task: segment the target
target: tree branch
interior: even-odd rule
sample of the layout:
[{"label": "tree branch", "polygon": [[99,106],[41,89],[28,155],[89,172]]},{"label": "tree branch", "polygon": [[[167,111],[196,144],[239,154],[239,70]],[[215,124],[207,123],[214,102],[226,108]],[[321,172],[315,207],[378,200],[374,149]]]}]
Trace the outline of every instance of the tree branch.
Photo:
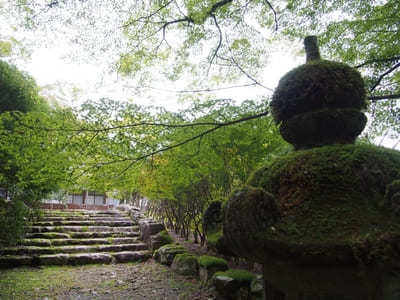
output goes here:
[{"label": "tree branch", "polygon": [[386,58],[381,58],[368,60],[354,67],[355,68],[360,68],[367,65],[376,63],[385,62],[398,62],[396,61],[400,60],[400,56],[396,56],[392,57]]},{"label": "tree branch", "polygon": [[210,10],[208,14],[212,16],[216,11],[219,8],[223,6],[232,2],[234,0],[223,0],[214,4],[213,5]]},{"label": "tree branch", "polygon": [[278,31],[278,23],[277,14],[274,8],[271,3],[267,0],[265,0],[265,1],[272,11],[274,16],[275,27],[275,31]]},{"label": "tree branch", "polygon": [[385,100],[388,99],[386,100],[395,99],[400,99],[400,94],[389,94],[391,95],[374,96],[370,96],[366,99],[373,101]]},{"label": "tree branch", "polygon": [[173,145],[165,147],[147,154],[138,157],[132,160],[133,161],[116,176],[119,177],[129,169],[136,163],[147,158],[166,151],[171,150],[178,147],[191,142],[200,138],[223,127],[232,125],[246,121],[259,118],[267,115],[270,113],[267,111],[256,115],[250,116],[235,120],[223,123],[219,123],[214,127],[204,131],[197,135],[191,137]]},{"label": "tree branch", "polygon": [[231,59],[231,60],[242,73],[257,85],[258,85],[268,90],[273,92],[274,90],[270,88],[265,86],[262,84],[257,80],[253,77],[240,66],[232,56]]},{"label": "tree branch", "polygon": [[392,67],[382,74],[380,75],[378,79],[370,90],[371,93],[377,86],[378,86],[385,76],[389,74],[395,70],[399,67],[400,67],[400,63],[395,64],[393,67]]},{"label": "tree branch", "polygon": [[172,1],[169,1],[165,4],[161,6],[156,10],[149,14],[150,15],[145,16],[132,20],[127,23],[120,27],[127,27],[133,24],[142,20],[148,20],[152,17],[154,16],[162,10],[171,4],[174,1],[170,0]]},{"label": "tree branch", "polygon": [[208,88],[192,90],[171,90],[154,87],[146,86],[144,86],[144,88],[161,91],[171,93],[181,94],[188,93],[197,93],[208,92],[212,92],[230,89],[246,87],[256,86],[257,84],[253,82],[248,84],[238,85],[224,87],[218,88]]},{"label": "tree branch", "polygon": [[214,14],[211,14],[212,17],[214,21],[216,27],[217,27],[219,34],[219,38],[217,46],[213,53],[213,54],[210,61],[209,67],[207,73],[208,73],[215,58],[218,53],[219,50],[222,44],[222,38],[223,40],[222,33],[221,29]]}]

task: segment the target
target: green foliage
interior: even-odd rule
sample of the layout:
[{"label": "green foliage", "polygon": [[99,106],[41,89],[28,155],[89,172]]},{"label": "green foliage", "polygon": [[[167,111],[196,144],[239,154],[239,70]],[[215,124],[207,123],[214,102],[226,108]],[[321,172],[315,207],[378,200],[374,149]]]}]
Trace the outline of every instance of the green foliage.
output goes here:
[{"label": "green foliage", "polygon": [[248,271],[239,269],[230,269],[224,272],[216,272],[214,276],[224,276],[229,277],[243,284],[247,284],[249,285],[256,276],[252,273]]},{"label": "green foliage", "polygon": [[21,199],[15,200],[11,202],[7,203],[3,203],[1,198],[0,201],[0,245],[3,243],[10,245],[16,245],[22,239],[25,232],[25,228],[30,212]]},{"label": "green foliage", "polygon": [[228,265],[226,260],[222,258],[211,256],[205,255],[201,255],[198,260],[200,266],[205,268],[208,269],[216,268],[221,269],[228,269]]},{"label": "green foliage", "polygon": [[10,65],[5,62],[0,60],[0,113],[8,111],[15,111],[26,112],[34,110],[42,110],[46,109],[46,104],[43,98],[39,94],[39,89],[33,79],[28,75],[20,71],[14,66]]},{"label": "green foliage", "polygon": [[10,56],[12,52],[12,46],[10,42],[6,41],[1,41],[0,39],[0,57],[5,56]]}]

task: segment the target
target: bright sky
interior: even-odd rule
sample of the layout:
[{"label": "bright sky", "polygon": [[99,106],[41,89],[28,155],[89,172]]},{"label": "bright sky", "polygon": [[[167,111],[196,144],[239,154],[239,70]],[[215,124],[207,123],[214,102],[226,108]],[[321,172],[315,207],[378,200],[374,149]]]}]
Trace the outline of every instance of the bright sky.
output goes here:
[{"label": "bright sky", "polygon": [[[105,97],[115,100],[130,100],[138,104],[162,106],[169,110],[176,110],[185,105],[177,100],[179,95],[161,90],[177,90],[184,89],[182,82],[175,83],[159,82],[151,83],[150,87],[156,89],[150,89],[138,95],[133,83],[129,78],[123,78],[114,71],[110,71],[110,65],[118,59],[118,51],[124,48],[124,38],[121,31],[121,22],[128,19],[131,15],[129,2],[120,1],[115,8],[112,2],[102,2],[100,6],[95,0],[89,0],[79,4],[79,8],[73,9],[73,0],[69,9],[61,9],[61,15],[58,14],[56,8],[44,12],[39,9],[46,1],[34,1],[31,7],[38,7],[38,13],[34,16],[41,25],[37,31],[26,30],[17,21],[22,15],[16,11],[14,18],[11,11],[18,8],[13,1],[0,1],[0,40],[5,39],[15,38],[32,53],[28,60],[16,59],[17,66],[32,75],[42,89],[44,95],[55,98],[64,105],[76,106],[89,99],[94,100]],[[274,89],[280,77],[295,66],[303,63],[303,58],[295,58],[286,46],[285,54],[282,48],[270,54],[269,64],[264,73],[256,79],[265,86]],[[240,102],[246,99],[253,99],[261,95],[271,95],[271,91],[258,87],[232,89],[214,93],[216,98],[232,98]],[[94,55],[90,53],[92,45],[106,48],[102,55],[98,52]],[[53,18],[57,21],[59,17],[66,22],[70,19],[73,23],[65,27],[66,23],[49,21]],[[249,80],[238,84],[253,83]],[[222,84],[218,87],[226,87],[230,84]],[[77,14],[86,14],[78,19]],[[205,88],[214,86],[204,84]],[[115,49],[110,51],[106,49]]]},{"label": "bright sky", "polygon": [[[62,57],[65,55],[65,49],[55,48],[42,48],[34,51],[28,63],[23,66],[26,71],[34,77],[39,86],[43,87],[47,93],[54,95],[61,102],[65,105],[77,105],[88,99],[98,99],[104,97],[108,97],[114,99],[132,99],[139,104],[163,106],[169,109],[176,110],[183,103],[178,103],[174,97],[171,97],[171,93],[153,90],[157,95],[156,99],[149,100],[134,96],[134,90],[126,88],[126,81],[121,78],[117,73],[109,73],[104,77],[103,72],[107,66],[98,66],[87,64],[75,64]],[[287,53],[275,53],[271,55],[270,63],[261,80],[264,85],[273,89],[277,85],[279,80],[284,74],[297,65],[302,62]],[[252,97],[252,94],[259,93],[271,94],[271,92],[261,88],[251,88],[230,89],[231,98],[241,100]],[[79,95],[79,99],[75,99],[70,95],[62,95],[57,88],[50,91],[45,87],[52,86],[57,86],[57,83],[63,83],[67,85],[75,86],[80,90]],[[158,86],[156,84],[152,87],[175,90],[174,85],[170,87]]]}]

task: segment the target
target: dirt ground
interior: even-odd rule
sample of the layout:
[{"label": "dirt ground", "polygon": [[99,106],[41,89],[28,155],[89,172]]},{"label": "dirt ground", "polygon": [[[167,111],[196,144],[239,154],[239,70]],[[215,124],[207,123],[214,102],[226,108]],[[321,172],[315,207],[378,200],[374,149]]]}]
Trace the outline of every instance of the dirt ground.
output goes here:
[{"label": "dirt ground", "polygon": [[0,270],[0,299],[39,299],[43,300],[58,299],[139,299],[150,299],[181,300],[185,299],[202,300],[215,299],[212,289],[201,287],[198,278],[190,278],[178,275],[168,267],[161,265],[151,259],[145,262],[109,265],[94,265],[74,267],[61,267],[19,268],[8,270]]}]

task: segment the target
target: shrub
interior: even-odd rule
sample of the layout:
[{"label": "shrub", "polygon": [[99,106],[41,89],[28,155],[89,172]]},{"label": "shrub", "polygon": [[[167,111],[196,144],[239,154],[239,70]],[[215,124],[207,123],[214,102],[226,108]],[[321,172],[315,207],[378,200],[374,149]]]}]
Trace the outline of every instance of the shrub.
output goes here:
[{"label": "shrub", "polygon": [[4,203],[0,203],[0,240],[9,245],[16,245],[24,236],[26,223],[27,218],[29,214],[29,210],[21,200],[11,201],[13,202]]}]

